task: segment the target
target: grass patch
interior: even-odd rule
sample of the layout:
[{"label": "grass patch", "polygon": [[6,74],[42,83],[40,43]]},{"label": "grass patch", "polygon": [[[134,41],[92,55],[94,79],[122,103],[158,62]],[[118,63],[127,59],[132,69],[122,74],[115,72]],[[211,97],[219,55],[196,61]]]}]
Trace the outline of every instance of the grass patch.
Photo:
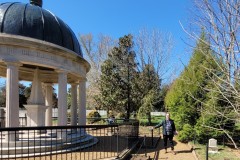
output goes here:
[{"label": "grass patch", "polygon": [[[218,145],[218,149],[219,153],[214,153],[216,154],[209,153],[208,156],[209,160],[240,160],[240,157],[237,157],[236,151],[226,146],[225,147],[221,145]],[[195,146],[195,151],[199,159],[200,160],[205,160],[206,158],[206,145],[200,144],[195,144],[191,143],[191,145]]]},{"label": "grass patch", "polygon": [[140,119],[139,118],[140,125],[145,126],[151,126],[156,125],[160,122],[165,119],[165,116],[152,116],[151,120],[151,124],[149,124],[148,119],[145,117],[144,117]]}]

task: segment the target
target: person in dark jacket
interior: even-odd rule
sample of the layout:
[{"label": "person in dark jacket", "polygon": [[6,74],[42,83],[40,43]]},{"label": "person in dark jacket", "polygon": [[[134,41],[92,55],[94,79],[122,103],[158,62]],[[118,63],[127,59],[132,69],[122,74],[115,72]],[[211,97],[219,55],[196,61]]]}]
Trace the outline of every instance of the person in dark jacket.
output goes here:
[{"label": "person in dark jacket", "polygon": [[161,122],[154,127],[153,128],[153,129],[157,128],[162,127],[163,132],[161,133],[163,133],[163,137],[164,143],[165,153],[167,153],[167,141],[169,140],[171,148],[171,152],[174,154],[176,154],[175,150],[174,152],[173,136],[176,134],[177,134],[174,122],[171,118],[170,120],[170,114],[168,113],[166,113],[166,119]]}]

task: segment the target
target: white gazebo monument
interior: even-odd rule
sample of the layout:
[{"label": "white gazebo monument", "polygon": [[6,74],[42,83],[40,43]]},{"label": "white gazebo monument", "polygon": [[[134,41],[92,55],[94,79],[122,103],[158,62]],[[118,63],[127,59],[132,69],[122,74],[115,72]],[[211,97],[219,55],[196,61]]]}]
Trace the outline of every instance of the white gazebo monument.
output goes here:
[{"label": "white gazebo monument", "polygon": [[[18,84],[20,80],[32,81],[32,86],[31,95],[28,104],[24,106],[27,108],[27,121],[28,126],[52,126],[52,88],[53,84],[58,84],[58,125],[61,126],[67,125],[67,84],[71,84],[72,101],[71,112],[71,125],[86,125],[86,75],[90,68],[89,64],[83,57],[79,42],[71,29],[59,18],[50,12],[42,8],[42,0],[31,0],[29,4],[17,3],[2,3],[0,6],[0,77],[6,77],[6,127],[19,127],[19,99]],[[16,140],[16,137],[9,135],[8,140],[12,141]],[[46,94],[43,94],[43,86]],[[79,103],[76,102],[79,98]]]}]

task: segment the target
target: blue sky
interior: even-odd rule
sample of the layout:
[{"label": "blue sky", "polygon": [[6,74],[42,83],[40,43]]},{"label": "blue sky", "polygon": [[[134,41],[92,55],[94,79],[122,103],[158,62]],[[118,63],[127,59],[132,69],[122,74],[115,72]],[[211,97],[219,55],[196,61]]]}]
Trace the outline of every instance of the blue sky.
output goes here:
[{"label": "blue sky", "polygon": [[[49,10],[60,18],[72,28],[76,35],[82,34],[91,33],[95,36],[99,35],[100,33],[111,36],[114,38],[118,38],[129,33],[137,33],[141,28],[157,29],[163,32],[167,32],[172,34],[174,39],[174,46],[171,59],[173,65],[173,69],[177,68],[178,75],[183,68],[182,62],[186,65],[190,56],[186,51],[187,45],[183,41],[187,36],[182,29],[179,23],[180,20],[184,26],[188,27],[189,14],[188,9],[191,7],[190,0],[57,0],[43,0],[43,8]],[[18,2],[29,3],[29,0],[0,0],[0,2]]]}]

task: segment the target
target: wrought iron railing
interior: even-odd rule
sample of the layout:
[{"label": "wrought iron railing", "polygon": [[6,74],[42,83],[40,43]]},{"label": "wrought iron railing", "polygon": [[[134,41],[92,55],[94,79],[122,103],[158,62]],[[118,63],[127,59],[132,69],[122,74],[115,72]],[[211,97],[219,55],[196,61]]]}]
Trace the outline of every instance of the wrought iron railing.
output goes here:
[{"label": "wrought iron railing", "polygon": [[[22,127],[26,127],[27,125],[27,117],[19,117],[19,126]],[[6,123],[5,117],[0,117],[0,128],[4,128]]]},{"label": "wrought iron railing", "polygon": [[28,127],[6,128],[0,128],[0,159],[23,159],[23,157],[30,159],[73,159],[85,160],[113,158],[120,158],[124,156],[123,152],[125,152],[137,143],[138,139],[138,131],[133,131],[138,129],[138,121],[130,121],[125,124],[97,125],[75,126],[62,126],[40,127]]}]

